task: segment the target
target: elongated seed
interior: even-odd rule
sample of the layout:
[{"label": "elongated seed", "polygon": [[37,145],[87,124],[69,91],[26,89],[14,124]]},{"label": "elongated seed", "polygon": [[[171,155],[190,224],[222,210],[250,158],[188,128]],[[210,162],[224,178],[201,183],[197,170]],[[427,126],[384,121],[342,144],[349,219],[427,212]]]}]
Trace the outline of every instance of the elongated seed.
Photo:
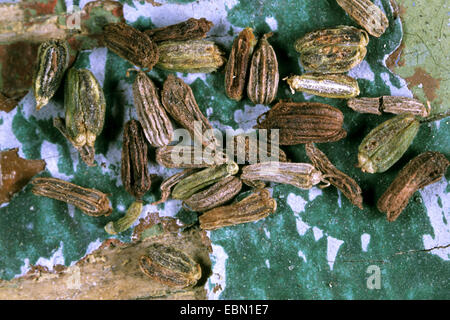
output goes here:
[{"label": "elongated seed", "polygon": [[112,221],[107,224],[104,228],[106,232],[112,235],[115,235],[124,231],[130,228],[134,222],[138,219],[142,211],[143,207],[143,201],[134,201],[128,209],[125,215],[116,221]]}]

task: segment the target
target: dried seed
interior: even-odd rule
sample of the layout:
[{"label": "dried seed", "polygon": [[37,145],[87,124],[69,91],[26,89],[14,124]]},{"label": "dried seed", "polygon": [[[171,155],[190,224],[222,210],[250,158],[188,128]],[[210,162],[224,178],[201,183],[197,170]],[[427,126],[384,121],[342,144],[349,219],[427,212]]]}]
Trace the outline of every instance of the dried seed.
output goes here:
[{"label": "dried seed", "polygon": [[56,178],[36,178],[32,180],[33,187],[32,193],[39,196],[44,196],[76,206],[86,214],[95,217],[104,215],[108,216],[112,211],[109,200],[105,194],[97,190],[85,188]]},{"label": "dried seed", "polygon": [[175,145],[177,146],[168,146],[157,149],[156,158],[157,163],[167,168],[204,168],[223,164],[228,161],[226,155],[219,151],[215,150],[209,150],[201,147],[185,146]]},{"label": "dried seed", "polygon": [[360,92],[358,82],[352,77],[342,74],[325,74],[327,75],[310,73],[308,74],[304,74],[300,76],[296,75],[286,78],[285,79],[290,87],[292,94],[296,91],[302,91],[311,94],[324,97],[346,99],[352,98],[358,96]]},{"label": "dried seed", "polygon": [[164,203],[169,198],[171,191],[172,187],[174,186],[183,179],[191,175],[198,170],[191,168],[190,169],[186,169],[168,178],[162,182],[160,187],[161,193],[161,199],[157,201],[152,203],[152,205],[156,205],[162,203]]},{"label": "dried seed", "polygon": [[274,144],[265,142],[260,132],[259,139],[257,137],[255,132],[254,136],[247,134],[240,134],[233,137],[229,148],[227,144],[227,155],[239,164],[250,163],[250,164],[268,161],[274,161],[287,162],[288,160],[284,151],[279,148],[278,144]]},{"label": "dried seed", "polygon": [[150,36],[153,41],[158,42],[171,40],[173,41],[201,39],[206,37],[207,32],[210,30],[214,23],[203,18],[199,19],[191,18],[187,20],[177,24],[170,25],[165,27],[146,30],[145,33]]},{"label": "dried seed", "polygon": [[139,71],[134,83],[133,88],[134,101],[136,108],[139,120],[143,128],[145,136],[150,144],[155,147],[162,147],[168,145],[171,141],[173,137],[173,126],[160,101],[159,95],[153,82],[144,72]]},{"label": "dried seed", "polygon": [[218,207],[204,213],[199,217],[200,227],[205,230],[212,230],[224,227],[260,220],[275,212],[277,207],[276,199],[271,198],[270,193],[267,189],[261,189],[253,193],[249,196],[238,202],[226,206]]},{"label": "dried seed", "polygon": [[320,171],[317,170],[313,165],[306,163],[294,163],[272,162],[264,162],[243,167],[241,177],[240,177],[244,182],[251,181],[249,182],[258,181],[267,181],[284,184],[289,184],[301,189],[309,189],[321,182],[329,183],[325,181]]},{"label": "dried seed", "polygon": [[161,42],[158,46],[160,55],[157,67],[167,70],[172,71],[190,73],[210,73],[215,71],[225,63],[225,58],[223,57],[223,53],[214,42],[205,40],[189,40],[187,41],[169,41]]},{"label": "dried seed", "polygon": [[199,191],[208,186],[215,183],[223,178],[236,174],[239,170],[239,166],[235,162],[231,162],[215,167],[207,168],[193,174],[183,179],[177,183],[172,192],[172,198],[184,200],[188,198]]},{"label": "dried seed", "polygon": [[78,150],[83,161],[90,166],[94,165],[95,148],[94,147],[96,139],[100,134],[103,129],[106,109],[106,103],[103,91],[97,80],[89,70],[85,69],[77,70],[73,68],[68,71],[67,79],[65,85],[65,125],[63,125],[63,120],[59,118],[54,118],[54,125],[73,145]]},{"label": "dried seed", "polygon": [[194,286],[201,277],[201,266],[189,256],[183,252],[173,247],[163,244],[155,243],[148,246],[146,255],[142,255],[139,260],[139,265],[142,272],[153,280],[161,283],[170,287],[178,288],[182,289],[183,288]]},{"label": "dried seed", "polygon": [[242,99],[245,87],[249,62],[255,45],[256,45],[256,40],[251,28],[245,28],[234,41],[228,61],[226,65],[225,74],[225,90],[228,97],[237,101]]},{"label": "dried seed", "polygon": [[400,214],[406,207],[411,197],[416,191],[440,180],[445,174],[450,163],[443,154],[436,152],[429,152],[429,151],[419,155],[414,158],[402,169],[394,180],[377,202],[377,206],[380,211],[386,213],[388,221],[395,221]]},{"label": "dried seed", "polygon": [[318,149],[313,143],[307,143],[305,147],[307,155],[316,169],[319,170],[329,183],[333,185],[339,189],[353,204],[362,210],[363,206],[362,190],[355,180],[350,177],[336,168],[330,161],[323,152]]},{"label": "dried seed", "polygon": [[383,11],[369,0],[336,0],[339,5],[361,26],[370,34],[376,37],[380,37],[384,33],[386,29],[389,25],[389,21]]},{"label": "dried seed", "polygon": [[49,40],[42,43],[39,47],[37,55],[37,60],[33,78],[33,89],[36,101],[36,109],[38,110],[45,106],[54,95],[59,87],[69,63],[69,51],[67,42],[63,40]]},{"label": "dried seed", "polygon": [[139,122],[135,120],[131,120],[126,123],[124,130],[122,151],[121,174],[122,182],[126,191],[137,199],[141,199],[144,194],[151,188],[151,180],[148,171],[148,148],[144,136],[142,128]]},{"label": "dried seed", "polygon": [[309,33],[295,42],[295,50],[300,53],[300,61],[306,70],[322,73],[343,73],[348,71],[360,63],[364,58],[367,52],[366,46],[370,40],[367,33],[363,30],[348,26],[339,26],[335,28],[318,30]]},{"label": "dried seed", "polygon": [[[203,133],[207,130],[212,130],[212,127],[206,117],[201,113],[191,88],[181,79],[176,77],[172,74],[169,74],[163,85],[163,89],[161,99],[165,110],[182,126],[187,129],[194,139],[201,142],[206,146],[215,145],[218,143],[213,136],[208,140],[203,141]],[[196,122],[200,124],[198,127]]]},{"label": "dried seed", "polygon": [[380,172],[384,172],[397,162],[410,146],[419,129],[420,123],[414,115],[408,114],[398,115],[382,123],[372,130],[362,141],[358,149],[358,166],[364,172],[373,173]]},{"label": "dried seed", "polygon": [[[340,110],[329,105],[320,103],[305,103],[280,101],[272,108],[267,112],[258,117],[258,123],[254,128],[263,129],[279,129],[279,141],[280,145],[292,145],[311,142],[332,142],[340,140],[346,136],[346,131],[342,128],[344,116]],[[266,116],[264,120],[260,120],[262,116]]]},{"label": "dried seed", "polygon": [[235,197],[239,193],[242,188],[242,181],[238,178],[233,176],[229,176],[220,180],[209,188],[202,191],[194,194],[184,201],[183,202],[183,206],[188,208],[193,211],[200,211],[198,212],[206,211],[219,206],[227,202]]},{"label": "dried seed", "polygon": [[429,106],[426,106],[416,99],[405,97],[385,96],[375,98],[362,98],[352,99],[348,100],[348,107],[358,112],[363,113],[381,114],[381,111],[386,112],[397,114],[404,114],[408,113],[423,117],[428,117],[431,111]]},{"label": "dried seed", "polygon": [[138,219],[143,209],[143,205],[142,201],[137,201],[132,203],[132,204],[128,209],[125,215],[121,218],[116,221],[112,221],[107,224],[104,228],[106,232],[112,235],[115,235],[124,231],[130,228],[134,222]]},{"label": "dried seed", "polygon": [[159,52],[156,43],[152,41],[148,35],[124,23],[111,23],[104,27],[104,40],[107,47],[112,51],[124,59],[141,68],[147,68],[149,72],[152,68],[158,62],[159,56]]},{"label": "dried seed", "polygon": [[259,41],[258,45],[252,57],[249,74],[249,78],[247,88],[247,95],[252,102],[256,104],[270,104],[275,99],[278,89],[279,75],[277,58],[274,50],[267,40],[267,38],[271,37],[273,33],[267,33]]}]

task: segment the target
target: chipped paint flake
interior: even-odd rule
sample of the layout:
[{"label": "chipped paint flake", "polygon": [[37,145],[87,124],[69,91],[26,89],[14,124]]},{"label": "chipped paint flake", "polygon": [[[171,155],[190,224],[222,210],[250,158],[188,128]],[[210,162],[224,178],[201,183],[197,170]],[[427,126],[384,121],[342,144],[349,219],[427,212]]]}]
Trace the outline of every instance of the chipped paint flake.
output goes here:
[{"label": "chipped paint flake", "polygon": [[363,233],[361,236],[361,242],[362,250],[363,252],[367,252],[367,251],[371,236],[368,234],[367,233]]},{"label": "chipped paint flake", "polygon": [[[226,263],[228,256],[223,248],[219,245],[212,244],[213,253],[210,255],[213,267],[212,270],[212,274],[208,280],[206,287],[208,299],[211,300],[215,300],[219,299],[220,295],[226,287]],[[210,237],[210,232],[207,232],[207,236]]]},{"label": "chipped paint flake", "polygon": [[327,259],[330,270],[333,270],[334,265],[336,257],[341,245],[345,242],[336,238],[329,236],[327,238]]}]

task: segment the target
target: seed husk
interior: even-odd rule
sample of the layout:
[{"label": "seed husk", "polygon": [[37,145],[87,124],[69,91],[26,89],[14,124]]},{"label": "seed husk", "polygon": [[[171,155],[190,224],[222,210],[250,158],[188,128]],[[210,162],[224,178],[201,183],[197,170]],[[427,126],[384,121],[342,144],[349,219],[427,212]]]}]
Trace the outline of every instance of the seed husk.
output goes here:
[{"label": "seed husk", "polygon": [[164,203],[169,198],[171,191],[172,188],[180,181],[198,171],[196,170],[198,169],[190,168],[182,171],[173,175],[162,182],[160,186],[161,194],[161,199],[157,201],[152,203],[152,205],[156,205],[162,203]]},{"label": "seed husk", "polygon": [[169,40],[174,41],[193,40],[205,38],[207,33],[214,24],[210,21],[206,20],[205,18],[197,19],[193,18],[189,18],[188,20],[182,22],[164,27],[147,30],[145,32],[153,41],[158,42],[167,41]]},{"label": "seed husk", "polygon": [[137,220],[141,213],[143,208],[143,201],[135,201],[127,210],[126,215],[117,220],[109,222],[104,228],[108,234],[115,235],[124,231],[125,231],[131,227],[133,223]]},{"label": "seed husk", "polygon": [[210,150],[203,148],[200,146],[182,146],[177,145],[173,146],[168,146],[156,149],[156,159],[157,163],[167,168],[202,168],[220,165],[226,163],[228,160],[225,154],[216,150]]},{"label": "seed husk", "polygon": [[445,174],[450,163],[444,155],[438,152],[433,152],[427,151],[417,156],[408,162],[408,163],[398,174],[391,184],[377,202],[377,206],[380,211],[386,213],[388,221],[392,222],[396,220],[401,213],[406,207],[410,199],[415,192],[421,189],[442,179]]},{"label": "seed husk", "polygon": [[429,117],[431,109],[428,104],[427,107],[417,99],[405,97],[387,96],[381,96],[383,97],[371,98],[357,98],[348,100],[347,105],[352,109],[360,113],[370,113],[380,115],[385,112],[397,114],[404,114],[408,113],[423,117]]},{"label": "seed husk", "polygon": [[225,91],[228,97],[239,102],[242,98],[244,93],[250,59],[255,45],[256,45],[256,40],[251,28],[246,28],[239,33],[238,37],[234,40],[227,64],[225,70]]},{"label": "seed husk", "polygon": [[62,201],[75,206],[81,210],[87,215],[97,217],[102,215],[107,216],[112,212],[112,209],[107,195],[95,189],[85,188],[66,181],[54,178],[34,178],[32,181],[33,186],[32,191],[33,194],[40,196],[48,197],[60,201]]},{"label": "seed husk", "polygon": [[261,189],[254,192],[242,200],[232,204],[215,208],[204,213],[199,217],[200,227],[205,230],[213,230],[228,226],[251,222],[265,218],[270,214],[276,212],[277,204],[275,199],[271,198],[270,193],[267,189]]}]

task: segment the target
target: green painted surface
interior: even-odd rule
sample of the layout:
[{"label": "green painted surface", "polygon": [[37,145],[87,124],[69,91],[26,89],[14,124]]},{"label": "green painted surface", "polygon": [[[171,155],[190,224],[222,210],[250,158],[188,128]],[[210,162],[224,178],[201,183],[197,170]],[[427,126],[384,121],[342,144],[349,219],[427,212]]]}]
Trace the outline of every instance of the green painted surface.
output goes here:
[{"label": "green painted surface", "polygon": [[[449,157],[449,120],[423,125],[412,145],[398,163],[384,174],[364,174],[355,167],[357,148],[363,136],[378,124],[392,117],[357,114],[347,108],[345,101],[306,96],[300,93],[291,95],[285,82],[281,81],[277,98],[307,101],[325,102],[340,108],[344,113],[348,138],[335,143],[318,145],[337,167],[356,179],[364,191],[364,211],[357,209],[334,188],[303,190],[283,185],[271,185],[278,207],[277,212],[262,221],[225,228],[209,233],[213,243],[213,274],[207,286],[210,291],[210,298],[231,299],[407,299],[450,298],[450,248],[428,250],[450,244],[449,209],[449,177],[415,195],[397,221],[391,224],[375,209],[375,203],[401,168],[414,156],[426,150],[441,151]],[[9,114],[1,113],[0,131],[9,139],[0,138],[0,149],[20,146],[22,156],[28,158],[44,158],[47,162],[47,169],[43,176],[55,176],[112,194],[113,215],[106,218],[92,218],[62,203],[31,195],[30,187],[26,187],[7,205],[0,208],[0,278],[9,279],[26,271],[29,265],[38,263],[49,266],[56,263],[68,265],[78,260],[108,237],[102,228],[107,222],[121,217],[133,200],[122,188],[120,180],[120,149],[123,125],[130,117],[136,117],[129,91],[135,76],[125,77],[126,70],[132,66],[105,48],[82,52],[77,58],[76,68],[90,68],[103,84],[107,103],[105,128],[96,145],[98,166],[90,169],[80,161],[74,149],[51,125],[52,117],[63,115],[62,92],[40,114],[34,111],[34,100],[30,95],[24,98],[19,108]],[[251,26],[259,36],[272,30],[275,35],[271,39],[280,63],[280,80],[292,73],[302,73],[293,44],[295,39],[312,30],[342,24],[355,25],[333,0],[289,1],[230,1],[202,1],[179,4],[169,1],[158,8],[142,1],[122,1],[127,22],[139,28],[158,26],[187,19],[194,13],[214,21],[213,38],[228,52],[234,37],[241,28]],[[190,83],[201,109],[215,127],[222,130],[250,129],[259,114],[266,111],[270,106],[254,106],[248,99],[236,103],[225,96],[223,72],[206,75],[179,75]],[[371,38],[365,63],[349,73],[358,78],[362,96],[410,94],[404,80],[391,73],[383,64],[384,58],[399,46],[402,38],[402,27],[399,20],[394,20],[388,0],[374,2],[383,5],[390,21],[390,27],[380,39]],[[421,15],[431,15],[442,6],[419,7],[426,1],[417,1],[414,8],[409,0],[405,2],[405,29],[420,27],[414,22]],[[144,214],[157,210],[164,215],[175,215],[187,223],[196,222],[196,214],[182,210],[178,201],[170,201],[158,207],[147,205]],[[437,49],[419,65],[436,77],[442,78],[438,96],[444,102],[446,93],[446,73],[438,68],[431,68],[433,59],[439,59],[445,67],[445,53]],[[369,265],[380,269],[381,289],[369,289],[367,285]],[[307,161],[303,146],[285,148],[290,158],[298,163]],[[413,54],[406,54],[406,65],[398,69],[404,77],[409,77],[416,66],[412,59]],[[156,85],[161,86],[168,72],[155,69],[149,73]],[[151,155],[150,172],[166,177],[175,172],[158,167]],[[160,197],[156,184],[144,199],[147,204]],[[446,49],[445,35],[449,27],[445,21],[441,45]],[[130,230],[118,236],[121,241],[130,241]],[[414,43],[406,34],[406,53]],[[146,237],[161,231],[156,227],[147,232]],[[437,22],[433,22],[431,34],[437,34]],[[212,289],[217,285],[221,287],[214,293]],[[436,100],[433,105],[445,104]]]}]

